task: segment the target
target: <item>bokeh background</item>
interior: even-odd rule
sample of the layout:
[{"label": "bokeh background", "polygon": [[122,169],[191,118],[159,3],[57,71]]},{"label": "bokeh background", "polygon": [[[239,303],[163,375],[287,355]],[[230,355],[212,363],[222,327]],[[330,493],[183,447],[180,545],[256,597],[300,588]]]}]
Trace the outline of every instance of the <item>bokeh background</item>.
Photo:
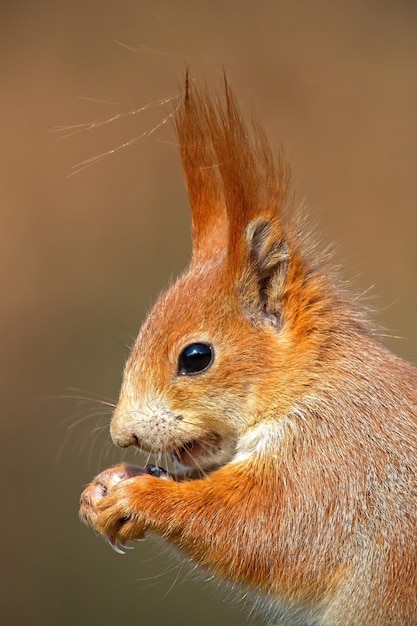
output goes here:
[{"label": "bokeh background", "polygon": [[162,124],[173,105],[162,101],[176,95],[187,63],[193,75],[216,85],[224,66],[244,109],[256,113],[276,147],[282,145],[293,168],[296,196],[310,207],[311,219],[325,245],[336,242],[335,259],[356,292],[371,289],[366,299],[376,308],[375,319],[400,339],[383,339],[405,358],[417,360],[416,222],[417,5],[413,0],[217,1],[74,0],[30,2],[2,2],[0,7],[1,215],[0,234],[1,318],[1,426],[2,494],[0,616],[1,624],[55,626],[84,625],[117,626],[121,624],[231,626],[245,623],[246,618],[212,582],[197,581],[177,565],[155,541],[146,541],[121,558],[77,521],[78,494],[94,473],[122,458],[108,437],[109,407],[106,403],[116,400],[126,350],[150,306],[166,283],[186,265],[190,254],[188,210],[171,123]]}]

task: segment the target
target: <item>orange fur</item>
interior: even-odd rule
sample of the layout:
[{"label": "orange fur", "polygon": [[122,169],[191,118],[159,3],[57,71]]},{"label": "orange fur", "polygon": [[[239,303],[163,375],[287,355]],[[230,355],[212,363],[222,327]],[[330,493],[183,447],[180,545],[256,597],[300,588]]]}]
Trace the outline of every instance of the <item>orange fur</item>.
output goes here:
[{"label": "orange fur", "polygon": [[[378,344],[362,315],[328,275],[301,235],[295,216],[288,216],[288,173],[273,156],[258,125],[245,126],[227,83],[223,98],[210,98],[206,90],[187,83],[182,104],[176,118],[182,160],[190,199],[193,228],[193,258],[190,268],[159,300],[143,326],[126,366],[119,402],[111,426],[113,441],[123,447],[134,445],[156,454],[172,454],[191,471],[165,481],[121,465],[102,473],[83,491],[80,516],[113,542],[136,538],[149,531],[160,535],[225,580],[251,588],[276,618],[293,624],[332,626],[412,626],[417,623],[417,371]],[[212,345],[215,359],[206,370],[188,376],[177,372],[180,351],[194,342]]]}]

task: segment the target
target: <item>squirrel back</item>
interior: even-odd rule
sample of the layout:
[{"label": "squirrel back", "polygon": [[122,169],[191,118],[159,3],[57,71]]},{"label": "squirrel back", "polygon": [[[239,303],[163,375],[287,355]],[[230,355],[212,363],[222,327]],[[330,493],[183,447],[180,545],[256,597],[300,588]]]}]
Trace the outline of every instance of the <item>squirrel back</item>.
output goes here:
[{"label": "squirrel back", "polygon": [[[126,365],[120,397],[111,425],[113,441],[123,447],[134,445],[161,458],[170,454],[185,471],[172,482],[147,476],[128,477],[98,504],[106,513],[83,512],[83,516],[103,534],[125,540],[149,530],[163,536],[220,577],[259,592],[260,602],[273,607],[271,614],[295,624],[334,626],[412,626],[417,620],[417,371],[378,343],[364,315],[339,286],[303,232],[303,223],[291,209],[288,172],[279,159],[275,158],[258,124],[245,125],[227,82],[222,97],[214,97],[188,81],[175,119],[192,215],[193,258],[189,269],[158,301],[145,322]],[[109,510],[122,502],[128,512],[116,528]]]}]

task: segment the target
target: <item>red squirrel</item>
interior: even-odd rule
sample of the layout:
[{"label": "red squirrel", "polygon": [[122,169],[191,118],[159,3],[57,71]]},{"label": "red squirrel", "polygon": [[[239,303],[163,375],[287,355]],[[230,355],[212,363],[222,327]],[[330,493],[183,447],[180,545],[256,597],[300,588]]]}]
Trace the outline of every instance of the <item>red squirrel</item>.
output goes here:
[{"label": "red squirrel", "polygon": [[170,455],[182,471],[171,478],[156,467],[147,471],[124,463],[101,473],[82,493],[80,517],[115,546],[154,532],[223,581],[248,589],[274,622],[310,626],[415,626],[417,622],[417,370],[380,344],[362,312],[326,268],[326,264],[307,240],[301,221],[290,207],[287,170],[274,155],[257,123],[245,123],[227,81],[220,97],[187,80],[175,117],[183,168],[191,207],[193,252],[190,267],[158,300],[142,328],[125,367],[119,402],[112,418],[111,435],[116,446],[134,446],[159,458]]}]

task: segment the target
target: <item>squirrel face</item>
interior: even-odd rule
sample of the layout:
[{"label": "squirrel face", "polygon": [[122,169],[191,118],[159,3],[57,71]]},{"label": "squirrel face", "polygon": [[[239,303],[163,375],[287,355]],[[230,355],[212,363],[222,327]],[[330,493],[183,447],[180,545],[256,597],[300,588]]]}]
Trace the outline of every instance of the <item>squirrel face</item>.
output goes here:
[{"label": "squirrel face", "polygon": [[112,420],[111,432],[114,442],[121,446],[135,445],[143,450],[158,454],[171,454],[181,465],[201,469],[209,469],[226,463],[232,459],[239,437],[256,424],[260,408],[259,401],[255,402],[274,360],[270,342],[265,342],[265,334],[270,332],[268,323],[255,325],[243,315],[237,294],[228,293],[223,289],[222,272],[226,271],[222,264],[214,261],[187,273],[161,297],[145,322],[126,365],[119,402]]},{"label": "squirrel face", "polygon": [[[227,106],[223,109],[187,87],[184,104],[176,119],[183,164],[191,206],[193,242],[193,258],[189,269],[158,301],[144,324],[126,366],[119,402],[112,421],[111,430],[114,443],[124,447],[133,445],[152,453],[173,455],[180,464],[206,470],[230,462],[237,450],[242,453],[242,436],[248,434],[253,444],[253,430],[262,421],[265,425],[270,417],[274,422],[293,408],[293,402],[302,397],[317,374],[316,364],[331,354],[330,343],[333,314],[337,315],[337,305],[331,291],[323,287],[321,274],[304,261],[297,222],[281,220],[285,210],[287,181],[285,170],[275,160],[261,131],[255,125],[253,141],[241,121],[236,103],[226,87]],[[190,356],[189,350],[200,350],[203,366],[188,368],[182,360]]]}]

